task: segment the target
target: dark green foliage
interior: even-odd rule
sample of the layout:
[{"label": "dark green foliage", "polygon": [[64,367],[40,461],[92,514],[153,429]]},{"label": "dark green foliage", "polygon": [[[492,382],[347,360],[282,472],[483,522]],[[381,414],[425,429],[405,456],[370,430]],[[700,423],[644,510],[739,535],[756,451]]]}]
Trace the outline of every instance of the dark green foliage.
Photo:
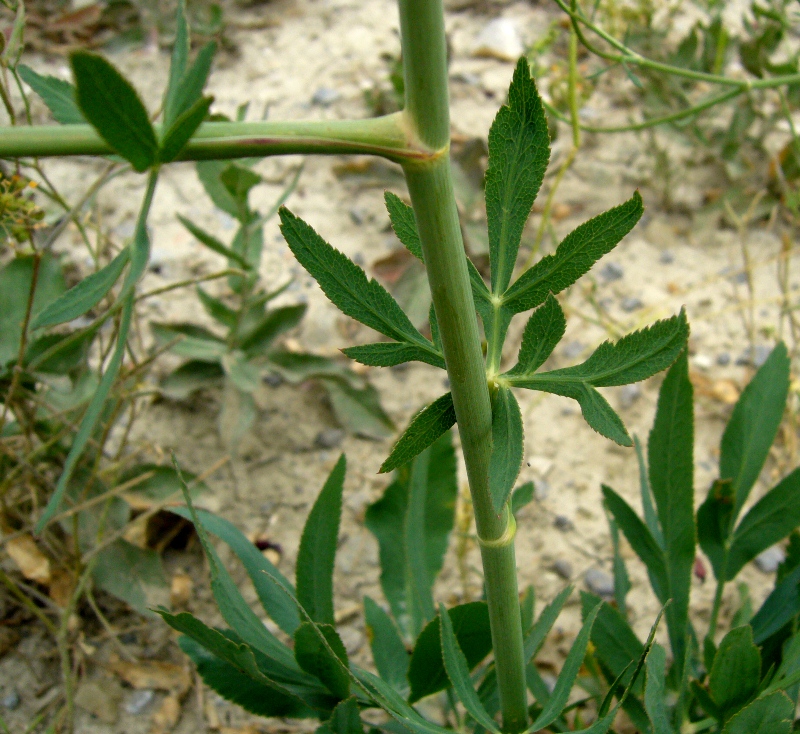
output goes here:
[{"label": "dark green foliage", "polygon": [[[332,624],[313,624],[305,621],[296,630],[294,636],[294,654],[299,665],[307,672],[319,678],[329,691],[339,699],[344,699],[349,695],[350,683],[346,670],[348,663],[347,653],[341,640]],[[319,638],[320,633],[324,637],[326,644]],[[331,655],[331,649],[337,659]]]},{"label": "dark green foliage", "polygon": [[792,729],[792,722],[795,706],[785,693],[779,691],[769,695],[758,698],[743,709],[730,720],[723,730],[723,734],[788,734]]},{"label": "dark green foliage", "polygon": [[443,357],[434,354],[427,350],[411,344],[394,342],[380,342],[377,343],[345,348],[341,350],[346,356],[362,364],[370,366],[385,367],[394,366],[412,361],[418,361],[444,369],[445,365]]},{"label": "dark green foliage", "polygon": [[353,696],[340,702],[333,711],[330,719],[317,729],[317,734],[363,734],[364,729],[360,718],[360,714],[357,699]]},{"label": "dark green foliage", "polygon": [[79,50],[71,55],[71,63],[76,82],[77,101],[83,115],[114,150],[131,163],[135,170],[142,172],[155,165],[158,160],[158,142],[147,112],[137,93],[128,81],[108,62],[99,55]]},{"label": "dark green foliage", "polygon": [[395,194],[387,191],[384,196],[392,227],[397,236],[410,252],[421,261],[424,261],[421,242],[417,230],[415,217],[413,209],[400,200]]},{"label": "dark green foliage", "polygon": [[710,672],[708,686],[710,695],[720,713],[721,719],[726,720],[744,706],[757,690],[761,679],[761,657],[758,649],[753,641],[753,630],[748,624],[733,629],[724,637],[714,658],[714,662]]},{"label": "dark green foliage", "polygon": [[301,539],[297,560],[297,599],[316,623],[334,625],[333,593],[333,571],[341,511],[343,484],[346,467],[345,457],[342,455],[328,478],[307,519]]},{"label": "dark green foliage", "polygon": [[[448,684],[448,677],[443,658],[439,616],[431,620],[417,638],[411,658],[408,674],[411,690],[409,701],[413,703],[423,698],[446,688]],[[485,602],[472,602],[451,608],[448,612],[454,634],[466,661],[467,668],[471,670],[488,655],[492,647],[489,623],[488,608]]]},{"label": "dark green foliage", "polygon": [[391,685],[402,694],[406,694],[408,690],[408,684],[407,675],[410,659],[404,643],[390,616],[377,604],[370,597],[364,597],[364,606],[365,622],[369,637],[375,665],[381,678]]},{"label": "dark green foliage", "polygon": [[532,375],[544,364],[564,335],[566,327],[566,321],[563,311],[555,298],[550,294],[542,305],[533,312],[527,323],[524,331],[519,353],[517,365],[508,372],[508,376],[521,377]]},{"label": "dark green foliage", "polygon": [[34,92],[40,96],[58,123],[65,125],[86,123],[86,121],[77,103],[75,87],[68,82],[53,76],[43,76],[24,64],[20,64],[17,68],[20,78],[32,88]]},{"label": "dark green foliage", "polygon": [[213,97],[204,97],[199,99],[188,109],[182,113],[166,131],[161,142],[159,157],[160,162],[165,163],[175,160],[208,115],[209,109],[213,101]]},{"label": "dark green foliage", "polygon": [[489,487],[495,511],[499,513],[506,504],[520,470],[523,456],[523,444],[524,440],[522,419],[519,406],[510,389],[499,387],[493,397],[492,404],[492,449],[489,468]]}]

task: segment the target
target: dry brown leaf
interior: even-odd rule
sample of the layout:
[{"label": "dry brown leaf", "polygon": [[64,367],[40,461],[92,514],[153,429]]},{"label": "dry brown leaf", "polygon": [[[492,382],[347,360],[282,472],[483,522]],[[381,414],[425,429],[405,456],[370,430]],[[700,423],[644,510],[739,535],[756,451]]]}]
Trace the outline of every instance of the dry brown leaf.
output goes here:
[{"label": "dry brown leaf", "polygon": [[56,569],[52,574],[52,578],[49,589],[49,597],[62,609],[66,609],[73,594],[76,586],[74,577],[69,572],[64,569]]},{"label": "dry brown leaf", "polygon": [[173,608],[182,607],[186,606],[191,596],[193,585],[191,578],[186,573],[177,573],[171,578],[170,597],[170,602]]},{"label": "dry brown leaf", "polygon": [[707,377],[696,371],[690,371],[690,379],[697,394],[709,398],[727,405],[732,405],[736,403],[740,395],[740,391],[739,387],[735,381],[729,378],[713,379]]},{"label": "dry brown leaf", "polygon": [[160,707],[153,714],[152,719],[151,734],[167,734],[173,730],[177,725],[180,719],[181,713],[181,704],[179,698],[174,695],[168,695],[163,700]]},{"label": "dry brown leaf", "polygon": [[191,678],[189,672],[184,668],[175,664],[157,661],[148,661],[140,663],[125,662],[115,655],[111,655],[107,668],[117,674],[120,678],[133,687],[139,689],[156,689],[169,692],[182,698],[191,687]]},{"label": "dry brown leaf", "polygon": [[39,549],[31,535],[25,534],[12,539],[6,543],[6,550],[25,578],[32,581],[46,585],[50,583],[52,577],[51,572],[50,561]]}]

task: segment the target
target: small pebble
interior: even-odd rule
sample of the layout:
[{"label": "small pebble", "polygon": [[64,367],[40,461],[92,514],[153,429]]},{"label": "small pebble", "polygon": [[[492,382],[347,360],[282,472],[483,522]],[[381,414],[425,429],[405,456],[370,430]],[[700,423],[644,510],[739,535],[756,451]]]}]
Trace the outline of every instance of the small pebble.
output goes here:
[{"label": "small pebble", "polygon": [[548,482],[544,480],[534,480],[534,497],[539,501],[544,501],[549,496],[550,492],[550,486]]},{"label": "small pebble", "polygon": [[757,568],[762,572],[766,574],[770,574],[775,573],[780,565],[785,559],[785,551],[779,546],[772,546],[755,557],[754,562]]},{"label": "small pebble", "polygon": [[337,428],[331,428],[320,431],[315,438],[314,445],[319,448],[326,449],[330,449],[338,447],[341,443],[345,435],[345,431]]},{"label": "small pebble", "polygon": [[624,270],[622,266],[613,262],[609,262],[601,269],[600,274],[601,278],[607,282],[615,281],[624,277]]},{"label": "small pebble", "polygon": [[717,365],[722,366],[726,366],[730,364],[731,360],[731,356],[728,352],[724,352],[717,355],[716,361]]},{"label": "small pebble", "polygon": [[599,569],[592,568],[586,572],[584,580],[589,590],[598,596],[603,597],[613,597],[614,593],[614,585],[613,578],[607,573]]},{"label": "small pebble", "polygon": [[643,307],[643,303],[640,298],[632,297],[624,297],[621,302],[621,307],[624,311],[629,313],[639,309]]},{"label": "small pebble", "polygon": [[564,357],[571,359],[579,356],[584,350],[585,346],[582,342],[576,341],[572,341],[565,344],[561,350]]},{"label": "small pebble", "polygon": [[734,275],[731,279],[734,283],[743,284],[747,283],[748,278],[746,272],[742,271]]},{"label": "small pebble", "polygon": [[557,515],[554,520],[554,527],[564,532],[571,530],[574,526],[571,520],[567,517],[563,515]]},{"label": "small pebble", "polygon": [[637,384],[629,384],[621,387],[620,392],[620,404],[623,409],[629,409],[641,396],[642,392],[641,387]]},{"label": "small pebble", "polygon": [[360,226],[364,223],[365,219],[364,213],[361,209],[357,208],[352,208],[349,212],[350,220],[355,224]]},{"label": "small pebble", "polygon": [[497,18],[488,23],[478,35],[474,52],[474,56],[494,58],[506,61],[516,61],[524,52],[524,47],[515,22],[511,19]]},{"label": "small pebble", "polygon": [[20,706],[21,702],[20,694],[17,690],[12,688],[0,701],[0,705],[7,710],[12,711],[16,709]]},{"label": "small pebble", "polygon": [[284,381],[283,377],[277,373],[270,373],[264,376],[263,381],[269,386],[275,388],[279,387]]},{"label": "small pebble", "polygon": [[541,674],[542,679],[548,691],[552,694],[555,688],[557,682],[557,678],[553,675],[545,672]]},{"label": "small pebble", "polygon": [[454,82],[466,84],[470,86],[478,86],[480,83],[480,78],[476,75],[471,73],[465,72],[460,72],[452,75],[450,79]]},{"label": "small pebble", "polygon": [[566,580],[570,580],[572,578],[573,570],[571,564],[567,561],[563,559],[558,559],[553,564],[552,569],[557,575]]},{"label": "small pebble", "polygon": [[137,716],[143,713],[148,706],[152,703],[155,697],[154,691],[149,689],[134,690],[128,698],[124,705],[125,711],[133,716]]},{"label": "small pebble", "polygon": [[663,250],[659,257],[660,263],[665,264],[672,264],[675,258],[672,252],[668,250]]},{"label": "small pebble", "polygon": [[706,370],[710,369],[713,365],[713,360],[709,355],[703,354],[696,354],[692,360],[695,366],[700,369]]},{"label": "small pebble", "polygon": [[326,87],[319,87],[313,95],[311,100],[312,104],[323,106],[329,106],[338,100],[341,95],[337,90]]}]

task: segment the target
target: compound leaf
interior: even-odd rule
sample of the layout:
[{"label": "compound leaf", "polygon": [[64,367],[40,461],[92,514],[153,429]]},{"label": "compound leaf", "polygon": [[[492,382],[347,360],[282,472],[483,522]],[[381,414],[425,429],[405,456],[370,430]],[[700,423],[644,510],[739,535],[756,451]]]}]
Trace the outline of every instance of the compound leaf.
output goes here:
[{"label": "compound leaf", "polygon": [[86,120],[77,104],[75,87],[67,81],[51,76],[40,75],[28,66],[20,64],[17,69],[22,80],[30,86],[35,93],[39,95],[52,114],[56,121],[63,125],[76,124],[85,124]]},{"label": "compound leaf", "polygon": [[83,114],[101,136],[114,150],[131,163],[135,170],[142,172],[154,165],[158,158],[158,142],[147,112],[136,91],[114,66],[99,55],[83,51],[77,51],[71,55],[71,63],[76,82],[76,94],[78,103]]},{"label": "compound leaf", "polygon": [[488,140],[489,159],[485,190],[491,271],[492,293],[501,294],[506,290],[515,266],[522,232],[542,182],[549,159],[550,151],[548,127],[543,107],[526,59],[521,57],[516,67],[508,94],[508,103],[500,108],[490,129]]},{"label": "compound leaf", "polygon": [[379,469],[379,473],[386,473],[405,464],[430,446],[442,435],[455,424],[456,418],[451,393],[447,393],[422,410],[414,417],[406,430],[393,448],[390,454]]},{"label": "compound leaf", "polygon": [[333,586],[333,573],[341,511],[342,496],[346,465],[346,458],[342,455],[328,477],[307,519],[301,538],[297,559],[296,581],[298,601],[314,621],[323,624],[334,625]]},{"label": "compound leaf", "polygon": [[644,211],[641,197],[637,191],[630,200],[586,222],[578,227],[564,239],[553,254],[545,257],[524,273],[503,295],[503,305],[515,314],[535,307],[544,302],[549,293],[557,294],[574,283],[593,266],[596,261],[616,246],[638,221]]}]

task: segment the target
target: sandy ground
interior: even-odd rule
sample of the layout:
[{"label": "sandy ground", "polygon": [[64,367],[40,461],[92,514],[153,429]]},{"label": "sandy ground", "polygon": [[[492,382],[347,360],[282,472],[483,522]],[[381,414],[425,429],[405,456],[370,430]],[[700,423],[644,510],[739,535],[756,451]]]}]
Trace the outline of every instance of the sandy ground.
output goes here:
[{"label": "sandy ground", "polygon": [[[750,367],[735,364],[748,342],[742,314],[748,312],[740,234],[700,214],[704,193],[718,181],[712,167],[691,166],[697,151],[661,136],[672,157],[671,210],[662,208],[664,183],[646,135],[628,134],[615,137],[586,135],[581,155],[559,189],[556,233],[561,237],[581,222],[641,190],[648,210],[632,234],[562,299],[569,318],[567,336],[549,364],[561,367],[583,359],[600,341],[686,308],[692,326],[691,365],[699,388],[696,406],[696,485],[699,504],[717,469],[719,437],[730,410],[730,394],[749,380]],[[347,436],[338,449],[319,449],[313,443],[319,431],[336,425],[320,391],[265,386],[258,396],[259,420],[235,459],[208,480],[213,492],[203,501],[251,535],[263,534],[283,548],[280,569],[291,577],[304,518],[341,449],[348,457],[343,524],[336,573],[336,603],[345,618],[341,634],[351,654],[362,664],[370,658],[361,615],[354,611],[365,593],[380,599],[376,543],[361,523],[366,506],[380,496],[389,479],[376,473],[393,441],[374,442]],[[209,84],[216,110],[233,115],[238,104],[249,99],[251,120],[268,110],[270,119],[364,117],[364,90],[387,76],[381,53],[399,53],[396,4],[390,0],[290,2],[283,0],[248,10],[230,10],[235,21],[271,20],[266,29],[232,31],[240,55],[220,57]],[[526,453],[520,481],[537,481],[537,499],[520,514],[517,548],[520,584],[535,586],[539,609],[568,583],[552,564],[569,565],[571,581],[583,589],[587,569],[611,570],[611,550],[607,522],[600,504],[600,483],[609,483],[639,508],[636,456],[593,433],[570,400],[520,391]],[[339,177],[334,170],[344,159],[309,158],[288,205],[337,247],[369,267],[397,247],[382,202],[384,184]],[[452,121],[455,135],[485,138],[511,77],[513,63],[472,56],[476,35],[495,14],[514,20],[525,43],[540,39],[553,15],[551,5],[517,2],[449,12],[446,24],[452,46]],[[212,209],[190,164],[171,166],[160,183],[151,220],[154,261],[161,267],[145,277],[144,290],[219,268],[220,259],[199,248],[175,219],[176,210],[227,240],[233,223]],[[370,340],[368,331],[341,316],[293,260],[273,221],[267,225],[262,275],[272,285],[296,277],[285,303],[307,300],[310,312],[293,338],[304,349],[333,354],[341,347]],[[185,468],[199,473],[226,455],[215,428],[218,395],[183,406],[164,402],[150,406],[135,428],[132,444],[150,446],[152,453],[175,451]],[[22,706],[2,712],[13,731],[20,731],[56,681],[51,646],[41,635],[33,633],[0,661],[0,688],[20,691]],[[776,258],[782,243],[770,229],[760,225],[744,235],[754,264],[756,343],[771,346],[781,329]],[[443,372],[417,364],[405,370],[370,370],[369,375],[398,428],[422,405],[444,393]],[[152,109],[158,104],[167,66],[166,54],[141,49],[116,55],[112,60],[135,79]],[[102,211],[118,236],[129,234],[144,182],[133,174],[115,181],[101,193]],[[642,383],[641,391],[605,390],[632,433],[645,437],[652,422],[660,377]],[[629,598],[631,622],[643,636],[659,610],[642,566],[623,542],[633,586]],[[164,625],[134,620],[142,628],[122,642],[133,655],[182,661]],[[217,622],[199,553],[169,553],[169,571],[188,570],[196,582],[189,608],[209,622]],[[628,119],[632,87],[600,90],[585,104],[584,115],[611,125]],[[105,724],[79,710],[77,731],[137,734],[148,731],[160,694],[140,715],[130,715],[121,705],[117,724]],[[462,587],[452,548],[436,591],[437,599],[454,602],[480,590],[478,554],[474,547],[467,558],[473,570],[468,589]],[[149,300],[143,319],[197,320],[199,310],[192,292],[177,292]],[[263,210],[278,196],[299,160],[267,159],[256,167],[270,183],[259,187],[253,197]],[[100,169],[98,163],[51,161],[46,169],[73,199]],[[578,594],[574,594],[541,660],[558,667],[579,623]],[[712,578],[694,581],[692,603],[698,628],[704,629],[713,592]],[[177,732],[202,731],[201,695],[194,690],[186,699]],[[758,606],[771,586],[771,578],[750,565],[742,574]],[[213,694],[205,694],[224,725],[242,725],[252,719],[228,706]],[[58,245],[80,269],[87,263],[69,232]],[[66,74],[64,60],[35,58],[30,63],[51,73]],[[310,103],[319,88],[335,89],[339,97],[327,107]],[[525,321],[514,321],[505,357],[511,361]],[[787,467],[771,461],[755,498]],[[565,128],[553,148],[553,162],[562,160],[569,138]],[[725,596],[724,619],[735,609],[737,591],[732,584]],[[105,661],[115,648],[107,641],[98,645],[96,660]],[[110,687],[101,665],[90,665],[87,673]],[[239,568],[233,568],[249,599],[256,597]],[[608,280],[607,264],[620,265],[621,278]],[[284,723],[260,721],[267,731],[283,731]],[[639,299],[641,307],[627,311],[628,299]],[[131,690],[118,689],[123,702],[130,702]],[[533,214],[528,233],[534,232],[540,215]]]}]

